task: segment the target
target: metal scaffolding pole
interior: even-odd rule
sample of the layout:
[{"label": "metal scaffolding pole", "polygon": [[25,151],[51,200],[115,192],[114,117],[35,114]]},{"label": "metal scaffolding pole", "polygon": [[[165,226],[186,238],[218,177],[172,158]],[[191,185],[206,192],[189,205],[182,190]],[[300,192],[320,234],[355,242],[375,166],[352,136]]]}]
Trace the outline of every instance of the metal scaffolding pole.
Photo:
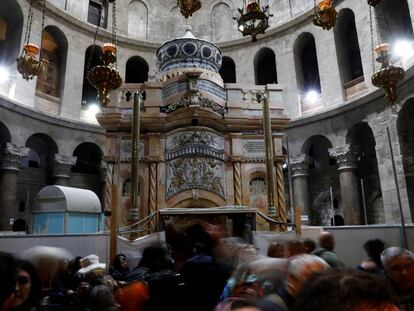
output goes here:
[{"label": "metal scaffolding pole", "polygon": [[132,131],[132,139],[131,172],[131,206],[129,216],[129,221],[131,225],[136,222],[140,219],[139,208],[139,154],[140,132],[140,108],[145,95],[145,91],[138,91],[133,93],[133,108]]},{"label": "metal scaffolding pole", "polygon": [[[264,93],[262,98],[263,104],[263,126],[265,142],[266,163],[267,185],[268,209],[268,217],[275,219],[276,215],[276,191],[275,184],[274,165],[273,163],[274,159],[273,146],[270,113],[269,101],[267,96],[268,95]],[[272,225],[270,229],[275,229]]]},{"label": "metal scaffolding pole", "polygon": [[401,220],[402,232],[402,247],[407,249],[408,248],[408,244],[407,235],[404,216],[402,205],[398,179],[397,174],[395,162],[393,149],[390,134],[389,127],[387,127],[387,133],[389,145],[391,156],[393,172],[396,188],[398,202]]}]

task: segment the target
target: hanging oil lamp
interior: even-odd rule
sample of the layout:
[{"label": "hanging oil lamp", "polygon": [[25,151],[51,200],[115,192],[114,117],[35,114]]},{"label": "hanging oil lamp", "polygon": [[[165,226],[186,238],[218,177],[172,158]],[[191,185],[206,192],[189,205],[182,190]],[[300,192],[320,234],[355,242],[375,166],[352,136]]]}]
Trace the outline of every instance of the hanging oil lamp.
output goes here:
[{"label": "hanging oil lamp", "polygon": [[[98,65],[89,70],[87,76],[89,83],[97,89],[98,95],[97,97],[102,106],[106,106],[110,103],[109,92],[116,90],[122,85],[122,79],[119,72],[116,67],[117,63],[116,27],[116,0],[111,1],[113,7],[112,28],[112,42],[104,43],[102,47],[102,52],[101,59],[103,63],[102,65]],[[95,39],[94,41],[94,47],[95,45]]]},{"label": "hanging oil lamp", "polygon": [[187,19],[190,17],[197,11],[201,8],[201,2],[198,0],[177,0],[177,4],[180,9],[181,14]]},{"label": "hanging oil lamp", "polygon": [[17,63],[17,68],[18,72],[22,75],[22,78],[28,81],[32,79],[41,73],[43,69],[43,61],[38,58],[39,53],[40,49],[36,44],[27,42],[24,46],[23,50],[20,56],[16,59]]},{"label": "hanging oil lamp", "polygon": [[269,27],[269,18],[273,16],[269,11],[269,6],[261,7],[259,0],[249,0],[246,4],[246,0],[244,0],[242,9],[238,9],[239,16],[233,18],[238,22],[238,29],[242,34],[244,36],[252,36],[252,42],[257,42],[257,34],[264,34]]},{"label": "hanging oil lamp", "polygon": [[398,97],[396,90],[398,84],[404,79],[405,73],[404,69],[400,67],[396,67],[390,64],[390,45],[387,43],[383,43],[375,48],[375,51],[378,55],[377,62],[382,64],[381,68],[373,74],[372,79],[372,84],[376,87],[384,89],[387,99],[391,104],[395,104]]},{"label": "hanging oil lamp", "polygon": [[[376,61],[381,64],[381,68],[376,71],[375,68],[375,62],[373,58],[373,73],[371,80],[373,85],[378,88],[382,88],[385,92],[387,100],[394,106],[398,98],[397,89],[398,84],[405,78],[405,70],[401,67],[397,67],[389,63],[391,62],[390,44],[386,43],[383,43],[382,39],[381,32],[378,28],[378,24],[377,20],[375,6],[381,1],[371,1],[367,2],[372,3],[370,9],[371,37],[371,42],[373,50],[378,54]],[[377,38],[379,43],[377,47],[374,48],[374,36],[373,29],[376,28]]]},{"label": "hanging oil lamp", "polygon": [[[41,73],[43,69],[43,63],[44,61],[40,59],[39,55],[40,53],[40,49],[38,45],[30,41],[31,29],[33,18],[33,0],[31,0],[29,7],[28,19],[28,24],[25,35],[25,43],[22,50],[20,56],[16,59],[18,72],[22,75],[22,78],[28,81],[32,79]],[[38,1],[41,2],[43,7],[42,12],[42,32],[44,28],[45,5],[45,1]]]},{"label": "hanging oil lamp", "polygon": [[110,91],[116,90],[120,87],[122,83],[122,79],[119,73],[115,67],[117,56],[117,48],[115,44],[111,43],[104,43],[102,47],[102,54],[101,59],[104,65],[99,65],[92,68],[88,73],[87,77],[90,83],[97,89],[98,93],[98,99],[103,106],[106,106],[110,101],[108,96]]},{"label": "hanging oil lamp", "polygon": [[315,5],[313,17],[313,24],[326,30],[330,30],[331,28],[335,26],[337,18],[337,12],[335,8],[332,4],[333,0],[322,0],[317,4],[315,0]]}]

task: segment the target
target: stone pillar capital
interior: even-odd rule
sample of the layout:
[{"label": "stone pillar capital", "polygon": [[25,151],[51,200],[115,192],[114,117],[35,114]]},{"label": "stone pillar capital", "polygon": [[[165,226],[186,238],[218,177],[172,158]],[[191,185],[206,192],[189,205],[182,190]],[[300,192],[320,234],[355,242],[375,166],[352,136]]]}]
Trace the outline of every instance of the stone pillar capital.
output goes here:
[{"label": "stone pillar capital", "polygon": [[301,177],[305,177],[309,175],[309,164],[310,164],[308,156],[304,154],[302,154],[295,156],[291,157],[290,162],[291,170],[292,174],[292,178]]},{"label": "stone pillar capital", "polygon": [[351,170],[357,168],[356,161],[356,153],[352,148],[350,144],[346,144],[346,145],[340,147],[334,148],[330,148],[329,151],[329,155],[337,161],[339,171],[346,170]]},{"label": "stone pillar capital", "polygon": [[77,158],[78,157],[64,155],[62,154],[55,154],[54,156],[53,169],[54,177],[57,178],[61,177],[62,178],[69,178],[70,171],[72,167],[76,164]]},{"label": "stone pillar capital", "polygon": [[22,159],[28,156],[30,149],[30,148],[25,147],[21,147],[8,142],[4,147],[0,154],[1,168],[4,170],[17,171],[15,172],[19,171],[19,169],[20,163]]}]

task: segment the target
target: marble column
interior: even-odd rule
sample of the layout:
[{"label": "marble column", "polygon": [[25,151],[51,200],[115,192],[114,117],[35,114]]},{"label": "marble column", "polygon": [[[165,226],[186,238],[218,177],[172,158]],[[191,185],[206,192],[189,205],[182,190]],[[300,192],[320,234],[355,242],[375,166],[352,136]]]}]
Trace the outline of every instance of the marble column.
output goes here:
[{"label": "marble column", "polygon": [[0,160],[1,164],[0,177],[0,231],[7,231],[11,230],[10,221],[11,218],[15,218],[17,211],[17,207],[15,203],[17,191],[18,177],[20,163],[23,158],[27,157],[30,149],[25,147],[20,147],[7,142],[1,153]]},{"label": "marble column", "polygon": [[309,160],[306,155],[302,154],[291,158],[290,163],[292,176],[293,188],[293,194],[294,206],[302,209],[302,215],[309,215],[310,211],[309,200],[309,189],[308,185],[309,167]]},{"label": "marble column", "polygon": [[361,225],[362,221],[361,204],[360,200],[358,179],[356,173],[357,164],[355,163],[356,159],[356,155],[349,144],[346,144],[345,146],[329,149],[330,156],[334,158],[337,162],[339,174],[342,205],[343,206],[345,225]]},{"label": "marble column", "polygon": [[[277,202],[277,206],[278,220],[282,222],[287,222],[286,200],[285,195],[285,187],[283,169],[283,165],[285,162],[285,157],[283,156],[276,156],[274,162],[276,174],[276,182]],[[283,225],[284,226],[280,226],[280,230],[283,231],[288,231],[287,226]]]},{"label": "marble column", "polygon": [[69,184],[70,175],[71,169],[76,163],[77,159],[77,157],[70,156],[59,154],[55,154],[54,156],[53,177],[55,186],[56,185],[64,186],[68,186]]},{"label": "marble column", "polygon": [[150,162],[149,169],[150,167],[149,174],[149,210],[148,215],[155,213],[157,210],[157,162]]},{"label": "marble column", "polygon": [[104,214],[104,230],[110,230],[111,203],[112,197],[112,185],[113,171],[114,163],[109,163],[106,161],[101,161],[100,171],[101,189],[101,202],[102,210]]},{"label": "marble column", "polygon": [[241,165],[240,159],[236,159],[237,161],[238,162],[233,162],[234,176],[234,191],[235,205],[238,206],[242,206],[243,204],[242,185]]}]

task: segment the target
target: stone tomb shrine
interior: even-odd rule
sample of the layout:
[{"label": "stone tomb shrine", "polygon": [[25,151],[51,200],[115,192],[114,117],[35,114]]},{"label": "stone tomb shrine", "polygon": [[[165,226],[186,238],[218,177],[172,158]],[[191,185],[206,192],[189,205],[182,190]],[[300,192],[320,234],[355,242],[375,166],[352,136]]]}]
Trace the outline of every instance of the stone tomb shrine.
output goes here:
[{"label": "stone tomb shrine", "polygon": [[[106,131],[108,174],[119,177],[118,196],[120,200],[119,226],[127,225],[130,211],[131,139],[133,93],[139,90],[146,89],[146,99],[141,107],[140,114],[139,209],[141,219],[159,210],[170,208],[198,209],[205,208],[225,206],[241,206],[258,209],[267,214],[267,195],[262,103],[258,94],[268,93],[273,137],[275,168],[284,164],[282,145],[282,132],[289,120],[283,113],[282,90],[279,85],[255,86],[243,86],[236,84],[224,84],[219,72],[221,64],[221,50],[212,43],[195,38],[188,29],[184,37],[166,42],[157,51],[158,82],[148,82],[144,84],[124,84],[118,91],[111,94],[111,101],[97,118]],[[110,209],[111,196],[108,185],[104,208]],[[268,230],[268,224],[258,219],[258,229]],[[278,186],[284,188],[283,179]],[[108,183],[115,178],[107,178]]]}]

